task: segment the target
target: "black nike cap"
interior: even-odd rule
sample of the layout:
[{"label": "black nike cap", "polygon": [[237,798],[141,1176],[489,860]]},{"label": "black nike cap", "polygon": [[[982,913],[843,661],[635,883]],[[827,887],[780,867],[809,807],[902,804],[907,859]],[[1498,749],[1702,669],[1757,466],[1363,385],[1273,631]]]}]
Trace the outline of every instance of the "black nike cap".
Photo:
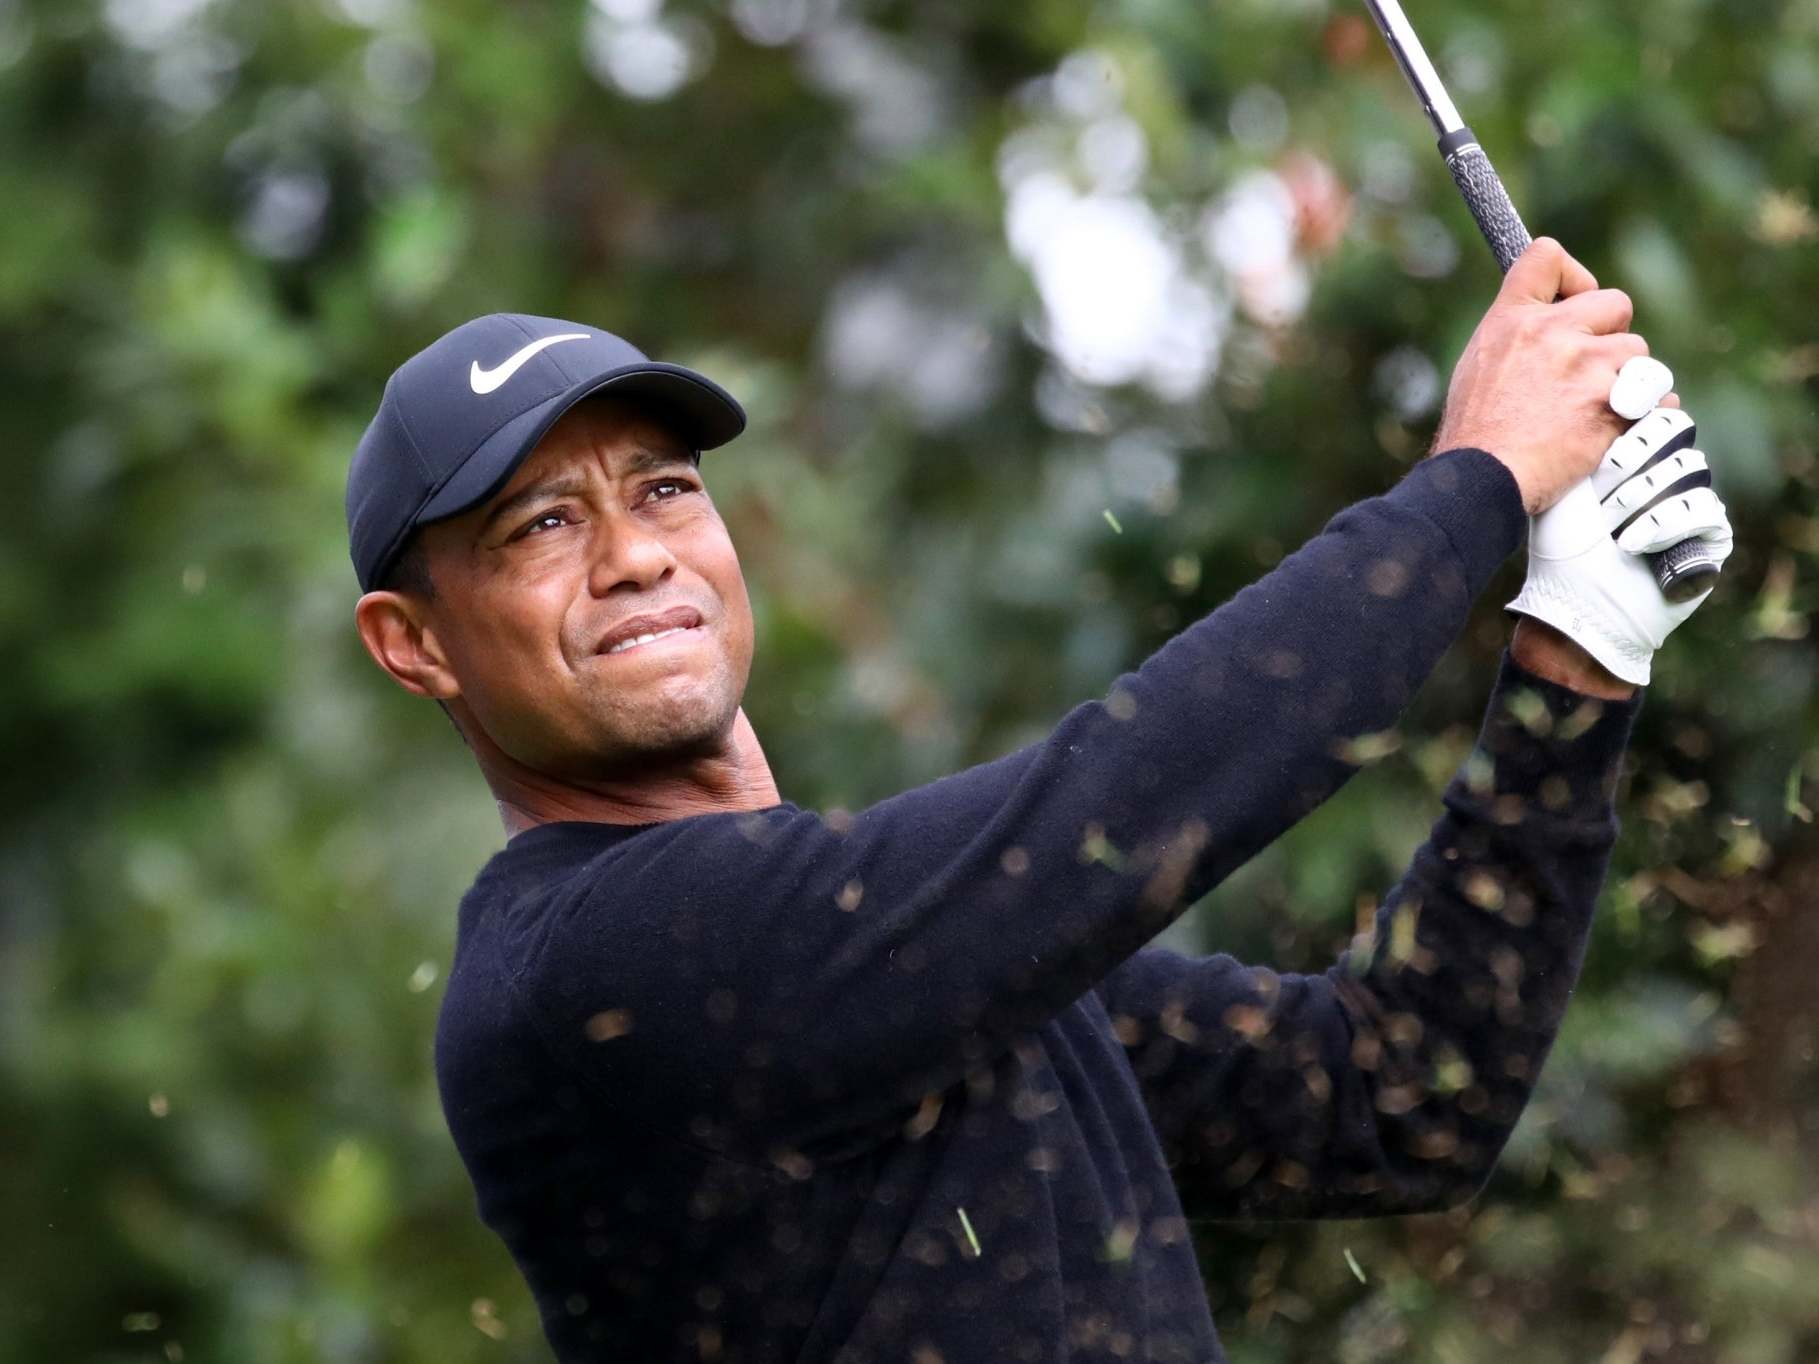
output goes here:
[{"label": "black nike cap", "polygon": [[388,380],[377,412],[359,442],[348,473],[346,500],[350,553],[363,592],[380,584],[413,529],[459,513],[495,494],[561,415],[582,398],[606,390],[651,401],[675,422],[678,433],[696,452],[721,446],[743,432],[747,420],[741,405],[720,386],[691,369],[651,360],[628,341],[596,328],[541,316],[502,313],[480,317],[455,328],[403,363]]}]

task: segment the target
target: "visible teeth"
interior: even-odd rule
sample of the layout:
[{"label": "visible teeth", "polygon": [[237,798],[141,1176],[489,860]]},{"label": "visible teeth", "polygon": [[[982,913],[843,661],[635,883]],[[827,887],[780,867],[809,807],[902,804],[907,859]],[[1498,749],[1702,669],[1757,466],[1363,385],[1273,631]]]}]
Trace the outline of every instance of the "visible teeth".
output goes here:
[{"label": "visible teeth", "polygon": [[680,631],[690,627],[673,627],[660,632],[642,634],[614,645],[608,652],[613,653],[620,652],[625,650]]}]

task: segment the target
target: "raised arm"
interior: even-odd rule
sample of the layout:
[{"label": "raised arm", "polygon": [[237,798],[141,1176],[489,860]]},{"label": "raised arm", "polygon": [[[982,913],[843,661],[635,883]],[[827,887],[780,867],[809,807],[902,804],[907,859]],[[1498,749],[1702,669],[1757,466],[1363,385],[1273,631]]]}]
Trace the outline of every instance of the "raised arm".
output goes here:
[{"label": "raised arm", "polygon": [[[1456,450],[1419,463],[1390,493],[1349,507],[1273,571],[1176,636],[1100,699],[1074,707],[1047,738],[1018,752],[880,802],[839,824],[787,803],[756,812],[699,816],[656,826],[606,852],[524,925],[519,999],[554,1048],[613,1090],[647,1123],[767,1134],[799,1145],[893,1119],[1078,999],[1213,885],[1337,789],[1355,769],[1342,758],[1347,740],[1391,726],[1458,631],[1473,600],[1523,530],[1522,502],[1508,469],[1482,450]],[[589,1019],[619,1017],[608,1046],[590,1040]]]},{"label": "raised arm", "polygon": [[1136,1073],[1189,1216],[1350,1217],[1435,1210],[1468,1199],[1486,1180],[1539,1075],[1578,973],[1594,905],[1617,828],[1611,802],[1621,756],[1641,698],[1594,700],[1524,670],[1506,657],[1473,758],[1444,792],[1445,812],[1378,913],[1373,934],[1323,975],[1278,974],[1219,955],[1195,959],[1157,948],[1142,950],[1108,976],[1099,993]]}]

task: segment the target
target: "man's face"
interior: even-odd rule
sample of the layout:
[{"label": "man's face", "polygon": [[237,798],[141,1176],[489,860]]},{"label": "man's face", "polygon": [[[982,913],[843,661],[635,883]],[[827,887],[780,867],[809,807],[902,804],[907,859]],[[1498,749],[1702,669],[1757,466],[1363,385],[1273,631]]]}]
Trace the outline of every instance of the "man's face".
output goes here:
[{"label": "man's face", "polygon": [[[537,772],[572,780],[621,776],[640,767],[719,752],[732,727],[748,678],[753,648],[752,613],[734,547],[684,443],[655,412],[625,401],[603,397],[585,400],[566,412],[499,492],[478,507],[422,530],[435,592],[425,615],[459,684],[467,723],[476,724],[510,757]],[[606,652],[608,637],[634,618],[680,609],[694,625],[622,652]]]}]

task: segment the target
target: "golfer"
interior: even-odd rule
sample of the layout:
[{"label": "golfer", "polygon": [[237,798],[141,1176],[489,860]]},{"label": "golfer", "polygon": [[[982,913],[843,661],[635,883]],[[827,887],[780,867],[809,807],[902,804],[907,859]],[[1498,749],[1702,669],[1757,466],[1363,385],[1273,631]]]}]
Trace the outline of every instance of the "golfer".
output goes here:
[{"label": "golfer", "polygon": [[[1387,492],[1343,510],[1305,545],[1024,748],[846,815],[784,801],[741,704],[755,645],[747,588],[699,462],[742,431],[742,409],[716,384],[585,323],[493,314],[459,326],[397,369],[352,462],[346,500],[364,646],[400,686],[444,705],[493,791],[508,837],[464,897],[434,1048],[441,1100],[485,1223],[503,1239],[535,1295],[548,1341],[565,1364],[988,1364],[1222,1359],[1189,1232],[1193,1219],[1372,1216],[1454,1207],[1481,1188],[1534,1086],[1572,990],[1615,833],[1613,790],[1654,650],[1692,607],[1664,601],[1641,555],[1696,534],[1727,550],[1730,530],[1675,398],[1630,428],[1607,403],[1620,370],[1645,351],[1628,302],[1545,238],[1519,259],[1456,366],[1435,450]],[[1474,754],[1369,932],[1326,974],[1298,975],[1145,945],[1177,915],[1344,784],[1364,738],[1391,729],[1528,528],[1531,570]]]}]

